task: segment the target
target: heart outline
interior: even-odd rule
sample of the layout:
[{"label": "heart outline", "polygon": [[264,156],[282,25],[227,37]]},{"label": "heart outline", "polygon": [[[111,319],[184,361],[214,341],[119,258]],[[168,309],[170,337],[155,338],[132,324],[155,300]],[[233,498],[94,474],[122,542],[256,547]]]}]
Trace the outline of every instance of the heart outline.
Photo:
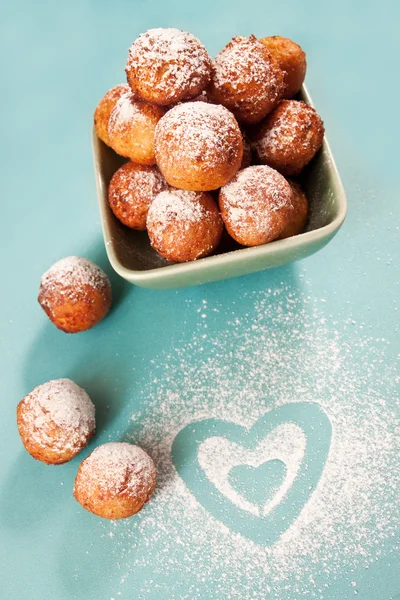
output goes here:
[{"label": "heart outline", "polygon": [[[215,518],[234,532],[245,536],[258,544],[269,546],[275,543],[296,519],[316,488],[323,472],[328,455],[332,436],[332,426],[328,417],[319,404],[310,402],[294,402],[278,406],[265,413],[249,428],[233,422],[215,418],[203,419],[189,424],[179,431],[172,444],[171,454],[176,470],[198,502]],[[293,423],[301,428],[306,438],[305,452],[295,479],[280,503],[268,515],[256,516],[240,508],[223,495],[207,477],[198,460],[198,451],[200,444],[210,437],[223,437],[237,443],[238,438],[244,447],[252,450],[275,428],[284,423]]]}]

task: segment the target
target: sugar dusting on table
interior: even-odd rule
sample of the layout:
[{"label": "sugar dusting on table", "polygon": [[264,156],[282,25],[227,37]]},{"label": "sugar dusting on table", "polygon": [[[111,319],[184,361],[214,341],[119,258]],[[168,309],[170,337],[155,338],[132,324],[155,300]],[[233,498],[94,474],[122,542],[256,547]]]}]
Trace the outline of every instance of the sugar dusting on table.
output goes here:
[{"label": "sugar dusting on table", "polygon": [[[113,535],[115,560],[119,561],[122,575],[118,592],[123,598],[129,587],[123,585],[134,578],[138,598],[147,598],[157,588],[159,597],[194,599],[208,597],[247,598],[251,588],[252,598],[281,600],[301,597],[306,589],[309,598],[324,598],[324,592],[342,572],[368,567],[379,559],[384,541],[397,534],[400,523],[398,496],[400,477],[398,466],[400,428],[394,417],[399,401],[396,387],[400,381],[385,341],[368,338],[361,328],[355,344],[325,311],[323,302],[306,295],[299,296],[294,289],[283,283],[278,288],[248,293],[253,301],[251,311],[239,317],[233,308],[230,318],[222,303],[191,305],[187,309],[198,313],[198,324],[191,341],[178,345],[172,353],[159,355],[155,361],[153,381],[144,387],[144,410],[132,415],[133,441],[149,450],[158,467],[159,481],[153,500],[141,514],[129,521],[104,524],[104,535]],[[273,546],[265,547],[231,531],[211,516],[198,502],[177,474],[171,462],[171,445],[176,435],[185,425],[203,418],[215,417],[250,427],[267,411],[279,405],[299,401],[318,402],[328,415],[333,427],[333,438],[325,469],[316,489],[296,520]],[[273,455],[292,465],[301,458],[301,448],[294,449],[290,460],[290,443],[283,436]],[[192,584],[183,590],[178,584],[183,570],[190,575]],[[213,334],[207,324],[218,316],[218,326]],[[136,574],[143,571],[152,574],[141,584]],[[241,462],[240,452],[231,460]],[[222,475],[218,485],[226,485]]]}]

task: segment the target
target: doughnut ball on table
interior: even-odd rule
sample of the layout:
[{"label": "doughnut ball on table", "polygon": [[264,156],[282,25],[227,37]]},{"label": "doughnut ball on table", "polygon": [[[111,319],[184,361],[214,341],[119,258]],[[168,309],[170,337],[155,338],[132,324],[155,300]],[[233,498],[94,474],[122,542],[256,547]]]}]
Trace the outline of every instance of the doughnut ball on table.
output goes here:
[{"label": "doughnut ball on table", "polygon": [[211,60],[206,49],[197,38],[190,33],[172,28],[156,28],[140,35],[131,46],[125,70],[128,82],[133,92],[145,101],[161,105],[166,105],[195,97],[208,85],[211,75]]},{"label": "doughnut ball on table", "polygon": [[112,295],[109,279],[102,269],[86,258],[71,256],[56,262],[41,278],[38,300],[41,306],[56,327],[67,333],[75,333],[89,329],[98,323],[108,312],[111,305]]},{"label": "doughnut ball on table", "polygon": [[210,194],[174,189],[160,193],[153,201],[148,212],[147,223],[147,229],[152,247],[162,256],[172,262],[184,262],[194,260],[211,254],[217,247],[220,241],[223,229],[223,224],[216,204]]},{"label": "doughnut ball on table", "polygon": [[121,96],[129,92],[129,86],[126,84],[120,84],[109,90],[103,97],[98,104],[94,114],[94,122],[96,131],[98,136],[105,144],[109,145],[108,126],[110,115],[113,109]]},{"label": "doughnut ball on table", "polygon": [[308,217],[308,201],[306,196],[299,183],[292,180],[288,180],[293,192],[293,213],[289,223],[281,234],[280,239],[288,238],[301,233],[304,231]]},{"label": "doughnut ball on table", "polygon": [[286,87],[283,97],[289,99],[299,92],[304,81],[306,73],[306,54],[299,45],[290,39],[280,36],[272,36],[259,39],[267,48],[282,70],[284,75],[284,80]]},{"label": "doughnut ball on table", "polygon": [[108,191],[109,204],[115,216],[125,225],[133,229],[146,230],[146,220],[149,207],[154,197],[162,191],[168,188],[168,184],[156,166],[151,166],[139,165],[132,162],[127,162],[115,172],[111,180]]},{"label": "doughnut ball on table", "polygon": [[165,113],[164,109],[135,99],[132,94],[128,93],[121,96],[111,113],[108,126],[109,144],[116,153],[129,159],[139,164],[151,165],[155,163],[154,146],[154,136],[156,126],[159,120]]},{"label": "doughnut ball on table", "polygon": [[322,145],[324,133],[324,124],[314,108],[301,101],[291,100],[283,100],[266,118],[260,125],[257,131],[253,132],[252,139],[252,145],[259,161],[272,167],[284,175],[297,175],[311,160]]},{"label": "doughnut ball on table", "polygon": [[239,172],[231,182],[221,188],[219,196],[219,203],[221,211],[221,215],[228,233],[239,243],[246,246],[255,246],[265,244],[278,238],[289,224],[293,214],[293,193],[289,184],[281,174],[267,166],[262,165],[249,167]]},{"label": "doughnut ball on table", "polygon": [[282,95],[284,91],[283,73],[265,46],[252,35],[248,38],[239,36],[234,37],[216,57],[213,63],[213,76],[208,91],[211,100],[226,106],[241,123],[252,124],[257,123],[270,112]]},{"label": "doughnut ball on table", "polygon": [[153,494],[156,484],[156,469],[153,461],[147,453],[139,447],[128,443],[107,443],[96,448],[80,465],[75,481],[73,494],[76,500],[87,510],[102,518],[113,519],[127,518],[138,512]]},{"label": "doughnut ball on table", "polygon": [[61,464],[70,460],[82,450],[95,433],[95,408],[86,392],[72,381],[68,379],[59,379],[50,381],[38,386],[19,403],[17,409],[17,425],[23,443],[27,451],[36,459],[48,464]]},{"label": "doughnut ball on table", "polygon": [[209,191],[219,188],[232,178],[240,167],[243,153],[242,134],[235,118],[225,107],[199,101],[180,104],[171,109],[159,122],[156,128],[155,141],[155,151],[157,163],[166,180],[171,186],[192,191]]}]

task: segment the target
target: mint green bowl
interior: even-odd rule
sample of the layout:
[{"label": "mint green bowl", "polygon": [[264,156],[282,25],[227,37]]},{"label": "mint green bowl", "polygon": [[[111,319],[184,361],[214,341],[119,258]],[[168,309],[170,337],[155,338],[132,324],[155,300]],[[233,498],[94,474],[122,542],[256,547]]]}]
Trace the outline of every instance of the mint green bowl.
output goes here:
[{"label": "mint green bowl", "polygon": [[[111,265],[119,275],[133,284],[144,287],[159,289],[175,288],[201,284],[256,272],[302,259],[318,251],[330,241],[339,229],[346,217],[347,205],[344,189],[326,138],[321,149],[301,175],[301,182],[310,203],[310,216],[306,231],[299,235],[287,239],[275,241],[265,245],[251,248],[242,248],[229,242],[223,243],[217,254],[188,263],[172,264],[162,258],[151,248],[147,233],[129,229],[120,223],[109,208],[107,193],[109,183],[113,174],[125,161],[99,140],[93,128],[93,150],[98,198],[105,246]],[[309,104],[314,105],[304,85],[299,97]]]}]

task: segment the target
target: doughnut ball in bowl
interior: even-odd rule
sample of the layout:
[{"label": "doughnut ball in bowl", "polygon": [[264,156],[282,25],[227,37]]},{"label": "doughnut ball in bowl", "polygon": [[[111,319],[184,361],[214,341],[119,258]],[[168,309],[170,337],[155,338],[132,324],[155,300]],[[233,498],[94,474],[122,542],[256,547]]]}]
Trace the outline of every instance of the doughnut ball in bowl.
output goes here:
[{"label": "doughnut ball in bowl", "polygon": [[324,133],[324,124],[315,109],[304,102],[293,100],[282,100],[279,104],[266,118],[252,136],[252,145],[259,161],[272,167],[284,175],[296,175],[300,173],[304,166],[310,162],[322,145]]},{"label": "doughnut ball in bowl", "polygon": [[267,49],[255,36],[251,34],[249,38],[238,36],[234,37],[216,57],[213,63],[213,74],[211,83],[208,89],[208,93],[212,101],[222,104],[230,110],[241,123],[254,124],[262,120],[272,109],[283,95],[284,89],[283,73]]},{"label": "doughnut ball in bowl", "polygon": [[169,261],[178,262],[184,262],[198,259],[209,255],[216,249],[222,236],[223,224],[217,207],[211,195],[207,193],[201,193],[175,189],[159,193],[153,201],[149,209],[147,220],[147,228],[151,245],[158,253]]},{"label": "doughnut ball in bowl", "polygon": [[112,295],[109,279],[102,269],[86,258],[71,256],[56,262],[41,278],[38,300],[41,306],[55,326],[66,333],[76,333],[89,329],[98,323],[108,312],[111,305]]},{"label": "doughnut ball in bowl", "polygon": [[246,246],[258,246],[277,239],[289,224],[293,213],[293,193],[289,184],[281,174],[265,165],[249,167],[239,172],[231,182],[220,189],[219,202],[222,218],[226,228],[231,237],[239,243]]},{"label": "doughnut ball in bowl", "polygon": [[127,518],[138,512],[153,494],[156,484],[156,470],[153,460],[144,450],[137,446],[127,443],[107,443],[96,448],[80,465],[75,481],[73,494],[76,500],[87,510],[102,518],[113,519]]},{"label": "doughnut ball in bowl", "polygon": [[290,221],[280,236],[280,239],[284,239],[301,233],[304,231],[308,217],[308,201],[306,196],[299,183],[292,180],[288,180],[293,192],[293,213]]},{"label": "doughnut ball in bowl", "polygon": [[241,164],[243,152],[242,135],[236,119],[227,109],[222,106],[199,101],[180,104],[171,109],[157,124],[155,138],[155,151],[157,163],[166,180],[171,186],[192,191],[208,191],[217,189],[226,183],[235,175]]},{"label": "doughnut ball in bowl", "polygon": [[151,166],[139,165],[132,162],[127,162],[114,173],[109,186],[108,194],[109,204],[115,216],[125,225],[133,229],[142,230],[146,230],[146,220],[149,207],[154,197],[162,191],[168,188],[168,184],[156,166]]},{"label": "doughnut ball in bowl", "polygon": [[109,120],[111,113],[121,96],[129,92],[129,86],[126,84],[121,84],[114,87],[107,92],[100,101],[96,108],[94,115],[94,122],[97,135],[106,145],[109,145],[108,126]]},{"label": "doughnut ball in bowl", "polygon": [[190,99],[201,93],[210,81],[211,73],[211,60],[206,49],[197,38],[190,33],[172,28],[155,28],[140,35],[131,46],[125,70],[128,82],[134,94],[146,101],[160,105],[168,105],[183,100]]},{"label": "doughnut ball in bowl", "polygon": [[270,52],[282,70],[284,75],[284,81],[286,88],[283,97],[289,99],[299,92],[304,81],[306,73],[306,54],[299,45],[290,39],[280,36],[272,36],[259,39]]},{"label": "doughnut ball in bowl", "polygon": [[155,164],[154,145],[154,137],[156,126],[159,120],[165,113],[165,109],[135,99],[132,94],[128,93],[121,96],[111,113],[108,125],[109,144],[116,153],[129,159],[139,164],[150,165]]},{"label": "doughnut ball in bowl", "polygon": [[70,460],[82,450],[95,433],[95,408],[87,393],[72,381],[68,379],[51,380],[37,387],[18,404],[17,411],[17,425],[23,443],[27,451],[36,459],[48,464],[61,464]]}]

